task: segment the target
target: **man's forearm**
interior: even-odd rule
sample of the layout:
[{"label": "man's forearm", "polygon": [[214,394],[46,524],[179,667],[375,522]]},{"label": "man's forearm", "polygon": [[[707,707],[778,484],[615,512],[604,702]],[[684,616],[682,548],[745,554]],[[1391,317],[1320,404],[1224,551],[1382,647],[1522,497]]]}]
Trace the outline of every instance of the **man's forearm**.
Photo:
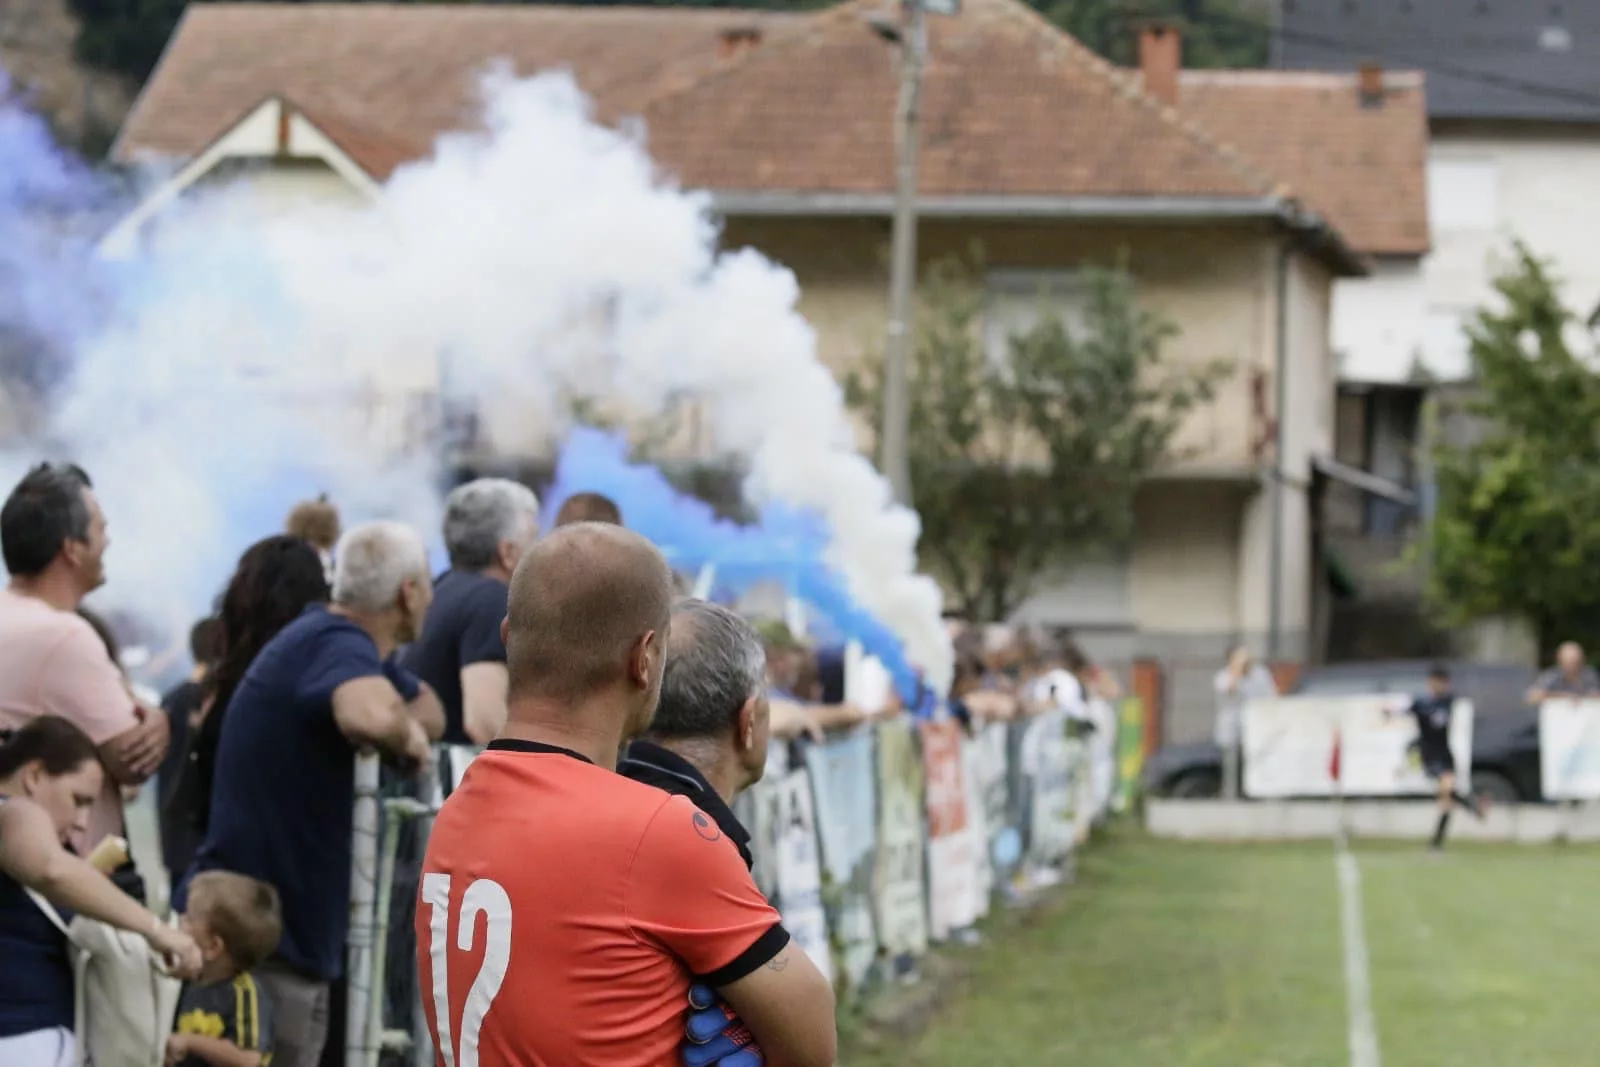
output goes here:
[{"label": "man's forearm", "polygon": [[422,726],[430,741],[438,741],[443,735],[446,725],[446,718],[442,703],[436,692],[424,682],[416,698],[409,702],[406,706],[407,713]]}]

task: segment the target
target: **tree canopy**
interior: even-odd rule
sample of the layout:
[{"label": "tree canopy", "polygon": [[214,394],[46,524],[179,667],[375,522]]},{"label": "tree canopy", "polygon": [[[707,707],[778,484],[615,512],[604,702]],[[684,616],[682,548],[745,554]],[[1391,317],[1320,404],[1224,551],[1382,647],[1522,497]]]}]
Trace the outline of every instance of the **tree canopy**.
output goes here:
[{"label": "tree canopy", "polygon": [[[1269,29],[1258,0],[1026,0],[1050,20],[1108,59],[1128,65],[1136,60],[1135,28],[1140,21],[1152,18],[1173,19],[1182,29],[1187,67],[1260,67],[1268,58]],[[69,0],[81,24],[76,48],[81,59],[92,66],[142,82],[148,77],[186,7],[186,0]],[[804,10],[828,5],[826,0],[624,0],[639,5]],[[591,4],[604,5],[610,0],[588,0]]]},{"label": "tree canopy", "polygon": [[1593,361],[1594,336],[1562,302],[1548,265],[1519,243],[1509,267],[1493,282],[1498,299],[1476,313],[1466,328],[1478,392],[1469,409],[1472,420],[1467,432],[1443,436],[1432,451],[1438,500],[1424,542],[1430,600],[1447,623],[1460,624],[1492,616],[1512,616],[1533,624],[1544,647],[1572,638],[1593,646],[1600,638],[1600,380]]},{"label": "tree canopy", "polygon": [[[1008,618],[1048,574],[1127,543],[1132,533],[1133,497],[1141,481],[1173,456],[1173,438],[1186,413],[1207,398],[1227,368],[1172,366],[1164,357],[1164,346],[1178,332],[1172,324],[1138,305],[1133,277],[1123,268],[1088,268],[1081,272],[1081,323],[1072,327],[1042,302],[1037,325],[1006,338],[998,357],[984,337],[985,300],[980,252],[966,258],[941,261],[925,273],[919,296],[916,345],[908,369],[909,419],[908,454],[915,506],[922,519],[922,564],[941,578],[960,608],[975,620]],[[848,380],[848,395],[860,414],[877,426],[883,401],[883,362],[879,359]]]}]

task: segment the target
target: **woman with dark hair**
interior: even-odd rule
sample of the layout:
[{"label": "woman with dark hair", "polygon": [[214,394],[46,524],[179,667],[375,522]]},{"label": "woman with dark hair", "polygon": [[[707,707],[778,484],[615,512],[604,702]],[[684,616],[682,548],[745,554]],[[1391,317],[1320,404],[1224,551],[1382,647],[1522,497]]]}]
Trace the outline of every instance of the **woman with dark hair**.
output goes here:
[{"label": "woman with dark hair", "polygon": [[166,858],[175,882],[181,878],[208,828],[215,757],[228,702],[257,654],[275,635],[311,605],[326,602],[331,595],[320,555],[308,542],[296,537],[276,534],[257,542],[244,552],[221,600],[218,614],[220,629],[218,660],[204,681],[204,695],[185,766],[166,801],[170,824],[186,826],[193,837],[171,843]]},{"label": "woman with dark hair", "polygon": [[0,735],[0,960],[0,1062],[9,1067],[63,1067],[74,1062],[74,976],[65,936],[30,894],[30,890],[61,911],[82,914],[143,936],[157,953],[172,959],[185,978],[198,972],[202,954],[193,939],[178,929],[166,926],[93,866],[66,849],[67,836],[84,828],[104,775],[95,746],[79,728],[58,716],[40,716],[15,732]]}]

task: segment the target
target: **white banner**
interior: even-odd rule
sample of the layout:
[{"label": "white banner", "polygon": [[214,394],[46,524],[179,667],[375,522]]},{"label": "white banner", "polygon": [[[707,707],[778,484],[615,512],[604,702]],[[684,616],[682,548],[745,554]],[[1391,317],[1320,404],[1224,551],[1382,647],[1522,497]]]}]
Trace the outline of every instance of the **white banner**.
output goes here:
[{"label": "white banner", "polygon": [[1542,790],[1546,800],[1600,800],[1600,700],[1589,699],[1576,701],[1569,698],[1555,698],[1544,701],[1539,710],[1539,735]]},{"label": "white banner", "polygon": [[831,947],[821,895],[822,880],[809,772],[802,766],[788,774],[779,785],[776,876],[778,909],[790,934],[831,982],[833,974]]},{"label": "white banner", "polygon": [[923,770],[910,723],[902,717],[882,723],[878,728],[878,779],[879,801],[877,847],[874,893],[879,944],[890,957],[922,954],[928,943],[924,873],[924,846]]},{"label": "white banner", "polygon": [[[963,738],[961,744],[969,827],[974,841],[974,872],[972,912],[978,918],[988,915],[991,897],[995,889],[995,878],[989,854],[990,829],[987,821],[985,800],[990,769],[986,764],[985,750],[979,741]],[[1003,788],[1004,766],[1002,762],[998,774]]]},{"label": "white banner", "polygon": [[968,928],[975,920],[974,901],[978,843],[969,819],[968,797],[965,784],[961,729],[953,720],[922,723],[921,732],[926,778],[926,800],[928,825],[929,935],[941,940],[954,931]]},{"label": "white banner", "polygon": [[[1436,788],[1424,771],[1416,745],[1417,729],[1407,697],[1390,694],[1334,697],[1290,697],[1253,700],[1245,705],[1243,720],[1243,784],[1246,795],[1257,798],[1333,796],[1341,788],[1345,796],[1431,795]],[[1470,778],[1473,718],[1471,702],[1457,699],[1452,712],[1449,741],[1459,779]],[[1339,749],[1337,766],[1340,782],[1335,783],[1335,742]]]},{"label": "white banner", "polygon": [[1020,748],[1021,770],[1030,782],[1029,843],[1029,858],[1032,863],[1048,865],[1062,861],[1072,849],[1075,829],[1073,820],[1072,771],[1066,731],[1067,715],[1059,710],[1051,710],[1034,717],[1026,726]]}]

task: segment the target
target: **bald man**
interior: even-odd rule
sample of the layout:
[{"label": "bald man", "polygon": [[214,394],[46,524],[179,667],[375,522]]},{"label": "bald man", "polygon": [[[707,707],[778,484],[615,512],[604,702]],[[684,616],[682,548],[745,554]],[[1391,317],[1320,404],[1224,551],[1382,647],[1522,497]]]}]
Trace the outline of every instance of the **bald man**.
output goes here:
[{"label": "bald man", "polygon": [[672,572],[651,543],[619,526],[580,522],[559,529],[527,551],[512,579],[504,634],[508,655],[508,721],[499,738],[473,763],[435,821],[424,865],[417,917],[418,963],[432,1036],[446,1064],[473,1050],[481,1067],[605,1064],[609,1067],[666,1067],[677,1064],[692,980],[714,986],[749,1027],[772,1064],[825,1067],[836,1055],[833,990],[804,954],[794,947],[735,850],[689,801],[614,774],[620,747],[649,726],[660,693],[673,592]]},{"label": "bald man", "polygon": [[1578,643],[1569,641],[1558,646],[1555,666],[1543,672],[1525,696],[1530,705],[1537,705],[1552,697],[1561,696],[1575,701],[1600,694],[1600,678],[1592,667],[1586,665],[1584,651]]}]

